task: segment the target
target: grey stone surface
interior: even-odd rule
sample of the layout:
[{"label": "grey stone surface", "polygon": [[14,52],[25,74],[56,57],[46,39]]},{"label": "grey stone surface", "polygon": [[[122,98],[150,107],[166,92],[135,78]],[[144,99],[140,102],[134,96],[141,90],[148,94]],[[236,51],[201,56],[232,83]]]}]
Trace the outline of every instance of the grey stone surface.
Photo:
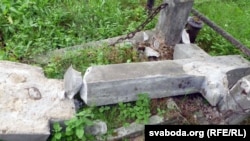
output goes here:
[{"label": "grey stone surface", "polygon": [[[144,124],[141,124],[134,122],[129,125],[130,126],[125,127],[121,127],[114,130],[114,133],[117,134],[113,136],[109,136],[107,139],[108,141],[112,141],[121,139],[122,138],[127,137],[134,134],[141,133],[143,132],[145,127]],[[160,124],[164,122],[163,118],[157,115],[154,115],[149,118],[149,123],[147,123],[152,125],[155,124]]]},{"label": "grey stone surface", "polygon": [[157,57],[157,59],[160,55],[158,52],[153,49],[149,47],[145,47],[145,51],[144,51],[146,56],[149,57]]},{"label": "grey stone surface", "polygon": [[[204,56],[198,57],[192,57],[188,59],[169,60],[153,62],[147,62],[124,64],[107,65],[90,67],[84,75],[84,87],[81,91],[81,98],[89,105],[105,105],[123,102],[135,101],[138,93],[147,93],[150,98],[159,98],[200,92],[209,102],[212,106],[216,106],[229,91],[230,87],[229,86],[235,82],[231,80],[239,79],[243,76],[242,74],[246,75],[250,74],[250,63],[243,58],[237,55],[212,57],[210,56],[206,57],[205,53]],[[202,52],[201,50],[192,45],[194,47],[186,48],[186,52],[193,52],[197,49],[197,52]],[[176,46],[182,46],[181,44]],[[193,51],[188,51],[189,49]]]},{"label": "grey stone surface", "polygon": [[15,141],[23,141],[27,140],[32,141],[46,141],[50,134],[49,121],[64,120],[71,118],[75,114],[75,110],[73,101],[63,98],[64,92],[63,84],[62,80],[48,79],[45,77],[41,68],[24,64],[6,61],[0,61],[0,124],[1,122],[0,131],[0,140]]},{"label": "grey stone surface", "polygon": [[164,118],[162,116],[156,115],[154,115],[150,117],[149,122],[148,124],[151,125],[159,124],[164,122]]},{"label": "grey stone surface", "polygon": [[81,72],[79,72],[74,69],[73,70],[72,64],[67,70],[65,74],[64,75],[64,84],[65,94],[68,98],[72,99],[80,90],[83,84],[82,77],[82,76]]},{"label": "grey stone surface", "polygon": [[209,55],[203,50],[195,44],[176,44],[174,48],[174,52],[173,56],[174,60],[180,59],[197,58],[203,58],[211,56]]},{"label": "grey stone surface", "polygon": [[157,27],[156,26],[157,34],[165,38],[165,43],[168,45],[174,46],[175,44],[179,43],[181,39],[181,35],[187,21],[189,14],[191,11],[194,1],[195,0],[164,0],[164,4],[165,2],[169,4],[165,9],[161,10],[159,19]]},{"label": "grey stone surface", "polygon": [[120,139],[124,137],[127,137],[133,134],[135,134],[139,132],[142,132],[144,129],[144,124],[141,124],[134,122],[133,123],[126,127],[121,127],[117,129],[114,130],[114,134],[115,132],[116,136],[111,136],[106,139],[109,141],[111,141]]},{"label": "grey stone surface", "polygon": [[96,135],[102,135],[107,133],[107,124],[105,122],[97,120],[98,121],[94,121],[93,123],[94,124],[90,126],[86,126],[84,129],[84,130],[87,134]]},{"label": "grey stone surface", "polygon": [[172,98],[169,98],[166,103],[167,104],[167,108],[170,110],[175,110],[180,111],[179,107],[177,105]]},{"label": "grey stone surface", "polygon": [[137,94],[142,93],[148,93],[150,98],[157,98],[164,97],[187,94],[199,92],[202,83],[204,78],[203,76],[198,76],[190,75],[186,74],[182,67],[183,60],[167,60],[165,61],[149,62],[133,63],[129,63],[109,65],[95,66],[88,68],[84,76],[83,82],[84,86],[81,91],[81,97],[87,105],[97,105],[95,106],[112,104],[120,102],[124,102],[135,101],[137,98]]},{"label": "grey stone surface", "polygon": [[184,44],[190,44],[190,39],[189,35],[186,30],[187,29],[183,29],[182,33],[181,40]]},{"label": "grey stone surface", "polygon": [[188,63],[183,64],[183,68],[186,73],[191,75],[204,76],[205,76],[204,82],[202,84],[200,91],[202,94],[209,102],[212,106],[216,106],[229,91],[229,84],[228,77],[234,77],[232,76],[227,76],[228,72],[235,70],[239,71],[237,72],[244,71],[244,73],[246,69],[250,69],[250,62],[246,60],[242,57],[238,55],[230,55],[226,56],[210,57],[201,59],[193,60]]},{"label": "grey stone surface", "polygon": [[[219,104],[220,111],[226,111],[223,113],[227,115],[227,122],[230,124],[236,124],[240,122],[245,118],[249,116],[250,116],[250,75],[248,75],[238,80],[238,81],[230,90],[230,92],[225,95],[227,96],[223,97],[223,99]],[[227,111],[231,111],[230,113]]]}]

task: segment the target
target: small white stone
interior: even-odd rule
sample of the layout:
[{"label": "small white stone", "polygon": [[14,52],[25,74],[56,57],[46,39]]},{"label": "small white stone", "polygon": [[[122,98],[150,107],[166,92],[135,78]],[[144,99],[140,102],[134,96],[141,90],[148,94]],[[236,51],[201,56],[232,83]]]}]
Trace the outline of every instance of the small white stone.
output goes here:
[{"label": "small white stone", "polygon": [[86,133],[94,135],[102,135],[107,133],[107,124],[105,122],[101,121],[94,121],[93,125],[85,127],[85,129],[84,129]]},{"label": "small white stone", "polygon": [[40,100],[42,98],[41,93],[38,88],[34,87],[30,87],[32,88],[28,88],[28,93],[31,99],[36,100]]},{"label": "small white stone", "polygon": [[145,55],[148,57],[152,57],[153,56],[158,58],[160,55],[158,52],[149,47],[145,47]]},{"label": "small white stone", "polygon": [[149,37],[147,33],[143,32],[143,41],[148,41],[149,39]]},{"label": "small white stone", "polygon": [[185,28],[182,33],[182,42],[185,44],[190,44],[190,39],[189,35],[186,31]]}]

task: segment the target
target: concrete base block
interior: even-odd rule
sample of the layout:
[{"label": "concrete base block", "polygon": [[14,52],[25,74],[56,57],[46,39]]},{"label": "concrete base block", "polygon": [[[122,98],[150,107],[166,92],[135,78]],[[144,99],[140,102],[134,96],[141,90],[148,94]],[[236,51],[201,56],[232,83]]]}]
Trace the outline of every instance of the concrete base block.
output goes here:
[{"label": "concrete base block", "polygon": [[174,48],[174,52],[173,56],[174,60],[181,59],[198,58],[205,58],[211,56],[209,55],[203,50],[195,44],[176,44]]}]

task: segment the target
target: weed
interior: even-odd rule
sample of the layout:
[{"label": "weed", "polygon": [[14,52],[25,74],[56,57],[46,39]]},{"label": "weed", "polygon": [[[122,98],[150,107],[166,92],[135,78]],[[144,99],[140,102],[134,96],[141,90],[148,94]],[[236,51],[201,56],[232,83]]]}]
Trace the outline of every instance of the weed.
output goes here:
[{"label": "weed", "polygon": [[[93,139],[93,136],[84,133],[84,127],[88,126],[93,124],[93,121],[97,119],[106,122],[109,130],[107,134],[111,134],[113,133],[113,129],[117,128],[121,126],[126,126],[130,124],[131,122],[135,121],[139,123],[144,123],[144,124],[148,123],[149,118],[151,114],[150,113],[150,101],[147,94],[138,94],[138,98],[136,102],[134,103],[120,103],[117,105],[110,106],[92,107],[85,107],[80,111],[76,114],[76,116],[69,120],[65,122],[65,124],[66,128],[64,130],[61,125],[57,122],[53,124],[53,133],[51,139],[52,141],[56,141],[79,140]],[[105,134],[103,137],[105,138]]]},{"label": "weed", "polygon": [[157,108],[157,115],[164,116],[164,114],[168,111],[158,108]]},{"label": "weed", "polygon": [[84,127],[92,125],[93,123],[94,114],[92,112],[90,108],[88,108],[76,114],[76,116],[69,120],[65,122],[66,128],[65,130],[61,127],[59,123],[57,123],[57,122],[53,124],[53,134],[52,141],[63,141],[78,140],[80,141],[93,140],[93,138],[92,136],[85,133],[84,131]]},{"label": "weed", "polygon": [[151,115],[150,110],[150,101],[147,95],[145,94],[139,94],[138,96],[138,100],[136,102],[134,106],[130,103],[125,103],[127,104],[121,103],[119,103],[119,112],[120,110],[119,118],[125,120],[129,119],[130,120],[136,120],[136,122],[141,123],[147,124],[145,123],[147,123],[150,116]]},{"label": "weed", "polygon": [[[249,19],[249,4],[247,4],[246,0],[236,0],[238,1],[228,0],[224,1],[218,0],[213,0],[209,1],[199,2],[193,6],[206,16],[232,35],[246,46],[250,47],[249,40],[250,39],[244,38],[248,36],[250,29],[246,21]],[[204,27],[199,34],[199,35],[197,39],[197,43],[208,52],[212,55],[222,55],[237,54],[241,54],[239,50],[237,49],[222,37],[207,26],[204,26]]]},{"label": "weed", "polygon": [[140,59],[138,59],[136,51],[130,46],[122,46],[115,48],[111,48],[107,46],[102,46],[104,47],[87,48],[78,52],[76,56],[76,54],[67,53],[67,55],[62,58],[60,58],[56,57],[51,60],[49,64],[43,66],[46,76],[50,78],[62,78],[65,71],[68,67],[72,64],[75,69],[84,73],[87,68],[94,65],[99,65],[114,64],[132,62],[136,62]]}]

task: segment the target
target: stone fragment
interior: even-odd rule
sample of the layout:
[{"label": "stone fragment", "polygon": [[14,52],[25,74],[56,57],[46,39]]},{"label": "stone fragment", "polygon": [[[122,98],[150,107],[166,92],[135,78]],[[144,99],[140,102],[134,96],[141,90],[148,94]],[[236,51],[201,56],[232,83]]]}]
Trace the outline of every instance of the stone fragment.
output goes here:
[{"label": "stone fragment", "polygon": [[114,130],[114,132],[115,136],[112,136],[108,137],[107,141],[108,140],[109,141],[118,140],[122,138],[127,137],[133,134],[135,134],[139,132],[142,132],[144,130],[144,126],[143,124],[139,124],[139,123],[134,122],[129,125],[130,126],[122,127],[118,128]]},{"label": "stone fragment", "polygon": [[75,113],[75,107],[73,101],[68,99],[60,99],[59,96],[64,93],[63,82],[62,80],[54,79],[47,79],[44,75],[42,68],[19,63],[12,62],[6,61],[0,61],[0,124],[0,140],[13,141],[46,141],[50,135],[50,127],[49,123],[56,121],[62,121],[70,119]]},{"label": "stone fragment", "polygon": [[64,75],[64,83],[65,95],[70,99],[71,99],[79,92],[81,88],[83,83],[82,80],[81,72],[79,72],[74,69],[73,70],[72,64],[67,70],[65,74]]},{"label": "stone fragment", "polygon": [[149,57],[154,57],[158,58],[160,55],[158,52],[153,49],[149,47],[145,47],[145,51],[144,51],[146,56]]},{"label": "stone fragment", "polygon": [[152,125],[162,123],[164,122],[164,118],[162,116],[156,115],[154,115],[149,118],[149,123],[147,124]]},{"label": "stone fragment", "polygon": [[173,99],[171,98],[169,98],[166,103],[167,104],[167,108],[170,110],[175,110],[180,111],[179,107],[177,105]]},{"label": "stone fragment", "polygon": [[143,40],[144,42],[149,40],[149,35],[145,32],[143,32]]},{"label": "stone fragment", "polygon": [[[125,127],[121,127],[114,130],[114,134],[116,135],[112,136],[108,136],[107,140],[110,141],[122,139],[122,138],[138,134],[142,133],[145,127],[145,125],[144,124],[140,124],[136,122],[134,122],[129,125]],[[154,115],[149,118],[149,123],[148,123],[149,125],[160,124],[165,122],[163,117],[161,117],[157,115]]]},{"label": "stone fragment", "polygon": [[96,135],[102,135],[107,133],[107,124],[105,122],[101,121],[97,121],[99,120],[95,121],[94,121],[93,125],[85,127],[84,130],[87,134]]},{"label": "stone fragment", "polygon": [[222,111],[227,118],[227,122],[230,124],[235,124],[239,123],[245,119],[245,118],[250,116],[250,75],[248,75],[238,80],[238,81],[230,90],[230,92],[226,94],[226,95],[220,103],[219,105],[220,111]]},{"label": "stone fragment", "polygon": [[189,35],[185,29],[182,31],[182,38],[181,38],[183,43],[186,44],[190,44],[190,40]]}]

